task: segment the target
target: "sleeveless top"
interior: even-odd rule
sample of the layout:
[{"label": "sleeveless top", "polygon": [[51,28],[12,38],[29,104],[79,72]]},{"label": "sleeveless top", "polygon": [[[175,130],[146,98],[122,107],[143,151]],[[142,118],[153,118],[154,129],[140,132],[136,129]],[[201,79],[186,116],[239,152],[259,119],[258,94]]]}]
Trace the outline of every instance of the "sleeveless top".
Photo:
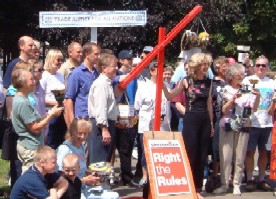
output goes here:
[{"label": "sleeveless top", "polygon": [[188,88],[185,88],[184,93],[185,91],[186,103],[186,112],[207,112],[207,102],[209,94],[209,92],[211,84],[211,80],[207,78],[202,80],[193,80],[190,78],[184,78],[187,80],[188,84]]}]

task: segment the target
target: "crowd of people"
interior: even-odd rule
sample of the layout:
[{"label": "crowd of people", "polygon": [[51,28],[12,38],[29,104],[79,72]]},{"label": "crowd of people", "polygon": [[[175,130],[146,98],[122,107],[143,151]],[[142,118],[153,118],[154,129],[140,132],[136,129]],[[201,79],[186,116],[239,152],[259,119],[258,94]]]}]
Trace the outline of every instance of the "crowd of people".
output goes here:
[{"label": "crowd of people", "polygon": [[[233,195],[241,195],[241,185],[245,167],[246,184],[245,191],[253,191],[257,188],[267,191],[273,190],[265,179],[268,157],[266,147],[273,125],[273,118],[276,102],[276,82],[265,74],[269,69],[268,59],[264,56],[259,56],[253,64],[248,58],[242,65],[231,59],[221,56],[213,60],[210,53],[195,53],[186,61],[181,60],[175,72],[171,66],[165,66],[163,76],[164,81],[161,99],[161,118],[155,118],[155,99],[158,62],[153,62],[128,84],[125,90],[121,90],[118,85],[128,74],[153,48],[149,46],[145,47],[141,56],[135,58],[130,50],[122,50],[117,57],[111,49],[102,49],[97,43],[89,42],[82,45],[77,42],[70,43],[66,59],[61,51],[56,49],[48,50],[45,60],[40,60],[40,43],[29,36],[21,36],[18,41],[19,57],[9,62],[3,81],[3,89],[0,96],[4,96],[1,104],[7,109],[7,117],[11,120],[14,130],[18,136],[17,147],[17,158],[10,160],[11,198],[104,198],[117,199],[120,195],[108,188],[100,193],[93,192],[92,188],[100,184],[102,180],[98,173],[89,170],[89,165],[110,161],[112,173],[116,149],[120,159],[120,180],[123,185],[140,188],[148,186],[148,171],[143,144],[143,132],[152,130],[155,119],[161,120],[161,131],[181,131],[184,141],[198,198],[202,199],[201,193],[203,188],[208,155],[211,148],[213,176],[220,176],[221,186],[214,190],[215,194],[227,193],[233,184]],[[254,162],[254,155],[257,148],[259,152],[259,178],[253,178]],[[126,118],[120,117],[120,107],[127,104],[129,109],[134,114]],[[131,163],[134,145],[138,150],[138,159],[134,175]],[[56,93],[62,96],[61,103]],[[115,183],[113,177],[109,183]]]}]

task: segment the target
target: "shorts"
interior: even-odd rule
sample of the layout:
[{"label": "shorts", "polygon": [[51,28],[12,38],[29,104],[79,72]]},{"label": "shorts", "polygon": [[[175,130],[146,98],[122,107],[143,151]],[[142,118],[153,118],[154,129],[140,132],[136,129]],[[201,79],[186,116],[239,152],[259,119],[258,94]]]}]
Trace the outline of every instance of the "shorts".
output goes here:
[{"label": "shorts", "polygon": [[249,138],[247,150],[249,152],[255,151],[257,146],[258,146],[258,150],[266,150],[266,145],[268,141],[272,128],[272,127],[261,128],[251,127],[249,130]]},{"label": "shorts", "polygon": [[36,150],[28,149],[19,144],[17,144],[18,159],[22,162],[22,173],[24,173],[29,167],[33,165],[34,161],[34,154]]}]

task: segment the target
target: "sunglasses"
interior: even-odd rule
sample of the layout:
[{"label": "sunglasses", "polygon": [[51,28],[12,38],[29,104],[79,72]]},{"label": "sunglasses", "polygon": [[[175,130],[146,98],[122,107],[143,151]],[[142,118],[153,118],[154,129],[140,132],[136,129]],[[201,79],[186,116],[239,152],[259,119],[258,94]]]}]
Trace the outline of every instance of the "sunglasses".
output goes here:
[{"label": "sunglasses", "polygon": [[44,72],[44,68],[39,68],[36,70],[33,71],[36,72],[40,72],[40,73]]},{"label": "sunglasses", "polygon": [[254,66],[259,67],[263,67],[264,68],[268,66],[265,64],[257,64]]},{"label": "sunglasses", "polygon": [[55,59],[59,62],[63,62],[63,59]]}]

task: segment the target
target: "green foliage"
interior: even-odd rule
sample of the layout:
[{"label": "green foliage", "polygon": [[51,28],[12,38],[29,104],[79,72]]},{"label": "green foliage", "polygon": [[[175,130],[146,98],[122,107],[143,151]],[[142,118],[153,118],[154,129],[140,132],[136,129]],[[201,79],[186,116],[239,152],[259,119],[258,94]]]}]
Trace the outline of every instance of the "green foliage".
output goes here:
[{"label": "green foliage", "polygon": [[[7,53],[12,53],[13,57],[18,56],[17,41],[20,36],[25,35],[30,35],[41,41],[48,41],[52,47],[63,48],[73,40],[84,43],[90,40],[90,28],[67,28],[61,29],[57,28],[41,29],[38,26],[39,21],[38,16],[39,11],[82,11],[87,10],[91,11],[110,10],[147,10],[148,22],[145,27],[103,28],[98,28],[98,42],[105,48],[109,48],[117,52],[123,49],[131,49],[136,53],[140,53],[145,45],[150,45],[155,46],[157,43],[158,27],[165,27],[168,33],[195,5],[199,3],[203,5],[203,10],[199,16],[203,23],[206,30],[211,36],[211,45],[206,49],[215,56],[220,55],[233,56],[237,57],[236,45],[250,45],[252,50],[250,53],[254,56],[264,54],[269,58],[275,57],[276,49],[271,46],[275,46],[276,28],[271,24],[275,24],[275,0],[255,0],[253,4],[249,0],[245,5],[244,1],[200,1],[178,0],[158,0],[154,1],[146,0],[103,0],[99,1],[85,0],[46,0],[42,1],[34,0],[11,0],[0,2],[0,24],[1,28],[0,37],[0,48],[4,48]],[[185,30],[182,31],[166,48],[166,58],[170,61],[174,62],[180,51],[180,43],[181,37]],[[203,30],[196,19],[184,29],[192,29],[198,33]]]}]

